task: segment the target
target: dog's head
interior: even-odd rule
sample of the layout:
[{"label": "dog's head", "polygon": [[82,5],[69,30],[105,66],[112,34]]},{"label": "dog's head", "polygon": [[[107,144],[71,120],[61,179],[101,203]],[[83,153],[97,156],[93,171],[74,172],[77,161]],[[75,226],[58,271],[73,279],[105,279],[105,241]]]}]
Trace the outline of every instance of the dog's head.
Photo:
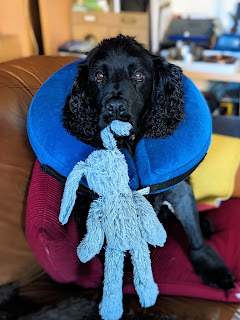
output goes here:
[{"label": "dog's head", "polygon": [[120,36],[104,40],[88,54],[87,59],[80,63],[78,72],[73,84],[72,90],[67,99],[63,112],[64,127],[73,135],[82,141],[95,146],[101,146],[100,131],[115,119],[132,123],[133,129],[128,139],[131,141],[144,135],[148,138],[164,138],[173,133],[183,118],[184,112],[182,73],[180,68],[167,62],[161,58],[152,55],[131,37]]}]

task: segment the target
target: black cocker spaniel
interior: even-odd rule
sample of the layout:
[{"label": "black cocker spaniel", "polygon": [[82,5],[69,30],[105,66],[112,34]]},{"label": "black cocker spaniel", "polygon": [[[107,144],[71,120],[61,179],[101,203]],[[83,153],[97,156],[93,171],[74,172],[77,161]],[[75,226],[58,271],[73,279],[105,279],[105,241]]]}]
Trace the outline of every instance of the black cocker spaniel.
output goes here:
[{"label": "black cocker spaniel", "polygon": [[[100,131],[115,119],[132,123],[133,129],[129,137],[121,138],[117,137],[119,146],[124,146],[133,154],[137,142],[144,136],[150,139],[157,138],[164,138],[170,135],[177,129],[180,122],[184,120],[184,107],[182,73],[181,69],[159,57],[152,55],[140,44],[131,37],[120,35],[114,38],[104,40],[90,52],[85,60],[81,62],[70,93],[63,109],[63,124],[67,131],[82,141],[95,147],[102,147],[100,136]],[[165,204],[170,203],[175,215],[182,225],[188,236],[190,244],[190,250],[189,257],[195,271],[205,283],[214,287],[226,289],[233,287],[234,278],[222,259],[215,250],[204,242],[201,230],[196,203],[191,187],[184,181],[171,189],[156,195],[152,195],[148,197],[160,219],[168,213]],[[86,196],[78,196],[74,209],[76,212],[75,217],[80,227],[80,233],[85,229],[85,222],[92,199]]]},{"label": "black cocker spaniel", "polygon": [[115,38],[105,40],[97,47],[90,52],[86,60],[79,64],[79,70],[74,82],[71,94],[69,95],[64,111],[64,125],[67,130],[82,141],[95,146],[99,146],[100,142],[100,131],[113,120],[118,119],[124,121],[129,121],[134,127],[134,137],[140,138],[143,134],[148,138],[163,138],[173,133],[184,116],[184,110],[182,76],[180,68],[166,62],[161,58],[153,56],[131,37],[119,36]]}]

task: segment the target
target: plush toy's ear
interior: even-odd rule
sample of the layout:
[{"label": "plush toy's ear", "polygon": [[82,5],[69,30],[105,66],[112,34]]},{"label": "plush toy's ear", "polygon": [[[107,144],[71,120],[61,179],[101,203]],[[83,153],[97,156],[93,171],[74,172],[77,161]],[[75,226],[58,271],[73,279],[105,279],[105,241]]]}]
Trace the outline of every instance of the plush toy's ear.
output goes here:
[{"label": "plush toy's ear", "polygon": [[64,126],[70,134],[76,136],[80,140],[88,144],[93,144],[96,139],[96,132],[98,132],[98,114],[92,100],[93,95],[89,92],[88,73],[89,73],[88,60],[85,60],[79,64],[78,68],[78,72],[74,80],[71,92],[70,93],[67,98],[66,103],[63,109],[63,122]]},{"label": "plush toy's ear", "polygon": [[177,128],[179,124],[183,119],[184,115],[183,86],[183,76],[180,68],[167,62],[163,58],[152,56],[154,65],[155,75],[153,93],[153,100],[151,109],[146,117],[145,128],[145,136],[150,139],[159,138],[164,138],[172,134]]},{"label": "plush toy's ear", "polygon": [[79,182],[84,175],[86,171],[86,166],[84,162],[80,161],[75,166],[69,175],[66,182],[60,210],[59,220],[61,223],[63,225],[67,223],[70,216],[75,203],[76,197],[76,192],[79,186]]}]

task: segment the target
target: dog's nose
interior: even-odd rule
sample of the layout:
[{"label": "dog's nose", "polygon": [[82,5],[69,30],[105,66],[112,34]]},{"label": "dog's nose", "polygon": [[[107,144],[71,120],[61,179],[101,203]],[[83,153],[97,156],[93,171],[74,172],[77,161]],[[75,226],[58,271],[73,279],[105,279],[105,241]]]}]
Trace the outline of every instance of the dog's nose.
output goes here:
[{"label": "dog's nose", "polygon": [[107,112],[111,115],[122,115],[126,112],[127,108],[127,105],[125,100],[124,99],[116,98],[112,98],[107,101],[106,106]]}]

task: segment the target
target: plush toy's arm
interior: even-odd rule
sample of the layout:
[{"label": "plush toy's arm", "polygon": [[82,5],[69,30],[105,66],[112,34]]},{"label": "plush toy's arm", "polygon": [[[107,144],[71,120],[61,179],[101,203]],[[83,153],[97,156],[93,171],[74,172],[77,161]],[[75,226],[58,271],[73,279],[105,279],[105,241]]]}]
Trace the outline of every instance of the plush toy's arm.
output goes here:
[{"label": "plush toy's arm", "polygon": [[78,247],[77,252],[80,261],[84,263],[92,259],[95,255],[99,253],[103,245],[104,239],[104,232],[101,225],[101,217],[103,212],[102,199],[100,198],[98,199],[93,201],[93,202],[90,208],[87,221],[87,233],[82,241]]},{"label": "plush toy's arm", "polygon": [[134,199],[139,218],[139,226],[142,233],[143,238],[150,244],[154,246],[163,246],[166,240],[166,232],[159,220],[152,206],[147,199],[142,196],[142,194],[136,191],[133,194]]},{"label": "plush toy's arm", "polygon": [[68,177],[66,182],[63,196],[61,204],[61,208],[59,216],[59,220],[62,224],[63,225],[67,223],[72,210],[75,203],[76,197],[76,192],[79,186],[79,182],[84,174],[86,167],[85,163],[81,161],[76,164],[71,172]]}]

